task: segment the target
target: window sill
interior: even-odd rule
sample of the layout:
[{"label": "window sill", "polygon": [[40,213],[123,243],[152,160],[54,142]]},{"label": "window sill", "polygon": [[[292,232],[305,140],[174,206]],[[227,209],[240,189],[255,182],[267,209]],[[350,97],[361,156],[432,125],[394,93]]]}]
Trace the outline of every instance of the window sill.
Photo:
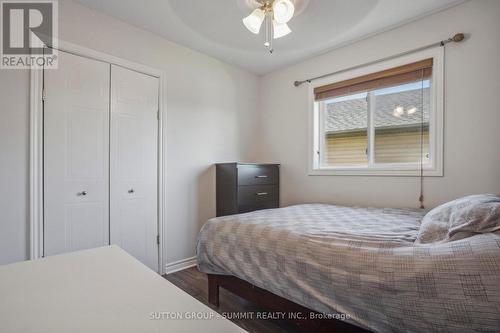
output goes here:
[{"label": "window sill", "polygon": [[[420,169],[389,168],[356,168],[317,168],[309,170],[308,175],[311,176],[395,176],[416,177],[420,176]],[[428,177],[443,177],[443,171],[438,169],[424,169],[423,176]]]}]

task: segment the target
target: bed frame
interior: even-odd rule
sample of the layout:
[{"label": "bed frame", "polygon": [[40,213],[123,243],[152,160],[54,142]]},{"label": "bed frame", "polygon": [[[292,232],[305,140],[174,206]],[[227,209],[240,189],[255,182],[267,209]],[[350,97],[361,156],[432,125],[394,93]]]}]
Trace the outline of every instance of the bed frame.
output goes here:
[{"label": "bed frame", "polygon": [[298,318],[290,314],[286,320],[298,326],[305,332],[326,332],[333,333],[337,332],[346,333],[353,333],[370,332],[341,320],[331,319],[319,319],[311,318],[311,315],[321,315],[321,314],[256,286],[248,282],[231,275],[224,275],[208,274],[208,297],[209,303],[217,307],[219,306],[219,288],[223,288],[263,308],[269,311],[292,313],[301,313],[302,318]]}]

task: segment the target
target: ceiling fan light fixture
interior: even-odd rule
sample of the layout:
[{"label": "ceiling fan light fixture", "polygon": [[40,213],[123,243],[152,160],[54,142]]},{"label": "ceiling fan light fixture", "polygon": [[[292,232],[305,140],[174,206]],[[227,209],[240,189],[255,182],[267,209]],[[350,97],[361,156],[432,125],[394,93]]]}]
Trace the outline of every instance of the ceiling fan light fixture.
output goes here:
[{"label": "ceiling fan light fixture", "polygon": [[398,117],[398,118],[402,116],[404,113],[404,108],[400,105],[396,107],[393,111],[393,116]]},{"label": "ceiling fan light fixture", "polygon": [[258,8],[257,8],[249,15],[243,19],[243,23],[247,29],[251,32],[255,34],[258,34],[260,30],[262,24],[265,18],[265,13],[262,9]]},{"label": "ceiling fan light fixture", "polygon": [[273,3],[273,7],[274,19],[277,23],[284,24],[290,21],[294,14],[294,9],[295,11],[294,4],[289,0],[275,0]]},{"label": "ceiling fan light fixture", "polygon": [[407,114],[412,114],[416,113],[417,109],[416,107],[411,107],[411,108],[407,110]]},{"label": "ceiling fan light fixture", "polygon": [[260,6],[252,11],[252,13],[243,19],[243,23],[248,30],[254,34],[258,34],[262,29],[263,24],[265,27],[265,46],[272,55],[273,51],[273,40],[283,37],[291,33],[291,30],[287,24],[287,22],[291,20],[294,15],[295,10],[293,0],[252,0]]},{"label": "ceiling fan light fixture", "polygon": [[279,23],[275,20],[273,20],[273,29],[274,33],[273,34],[273,38],[276,39],[283,37],[291,33],[291,29],[289,27],[286,23]]}]

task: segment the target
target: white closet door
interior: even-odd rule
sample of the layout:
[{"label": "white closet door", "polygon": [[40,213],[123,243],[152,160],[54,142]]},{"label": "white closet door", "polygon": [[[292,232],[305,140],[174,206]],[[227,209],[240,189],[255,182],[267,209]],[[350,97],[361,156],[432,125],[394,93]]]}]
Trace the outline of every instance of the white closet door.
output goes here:
[{"label": "white closet door", "polygon": [[44,256],[102,246],[109,244],[109,87],[110,65],[105,63],[59,51],[59,69],[44,70],[44,86],[46,98],[44,105]]},{"label": "white closet door", "polygon": [[111,113],[110,194],[110,219],[111,243],[118,245],[152,269],[158,272],[157,218],[158,192],[157,158],[158,154],[158,122],[157,117],[159,80],[153,77],[120,67],[112,65],[111,74]]}]

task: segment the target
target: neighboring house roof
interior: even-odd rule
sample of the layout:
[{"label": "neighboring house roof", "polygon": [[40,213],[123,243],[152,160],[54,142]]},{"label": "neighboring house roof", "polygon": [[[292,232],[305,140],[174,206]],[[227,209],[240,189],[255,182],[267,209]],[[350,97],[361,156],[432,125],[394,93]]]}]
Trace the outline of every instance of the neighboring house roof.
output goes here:
[{"label": "neighboring house roof", "polygon": [[[376,96],[375,124],[375,128],[413,127],[421,124],[421,119],[422,115],[421,110],[422,91],[419,89]],[[367,129],[367,106],[366,99],[358,99],[343,101],[327,104],[327,115],[325,125],[326,132],[334,133],[339,132],[349,132]],[[429,108],[430,88],[423,89],[424,105],[424,123],[429,123]],[[399,117],[394,115],[394,109],[399,106],[403,106],[405,113]],[[406,111],[414,107],[416,108],[416,112],[412,114],[407,114]]]}]

